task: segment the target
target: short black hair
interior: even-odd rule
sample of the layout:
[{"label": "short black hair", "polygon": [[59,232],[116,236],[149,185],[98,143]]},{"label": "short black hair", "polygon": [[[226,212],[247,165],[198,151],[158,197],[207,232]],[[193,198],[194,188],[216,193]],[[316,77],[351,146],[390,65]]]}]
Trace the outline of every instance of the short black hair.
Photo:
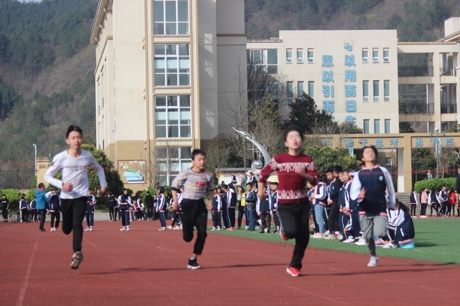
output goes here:
[{"label": "short black hair", "polygon": [[343,168],[341,166],[337,165],[334,165],[332,170],[334,171],[332,172],[336,172],[338,173],[343,172]]},{"label": "short black hair", "polygon": [[147,190],[146,194],[150,195],[150,192],[148,191]]},{"label": "short black hair", "polygon": [[162,186],[158,187],[159,193],[164,193],[164,187],[160,187]]},{"label": "short black hair", "polygon": [[331,168],[329,168],[324,172],[327,173],[332,173],[333,172]]},{"label": "short black hair", "polygon": [[67,130],[66,133],[66,138],[68,138],[69,134],[74,131],[79,132],[83,137],[83,134],[82,129],[78,126],[74,125],[70,125]]},{"label": "short black hair", "polygon": [[222,184],[221,187],[221,188],[228,189],[228,186],[226,184]]},{"label": "short black hair", "polygon": [[370,148],[371,149],[374,151],[375,157],[377,160],[378,156],[378,152],[377,148],[373,145],[369,146],[366,146],[362,148],[362,150],[363,154],[365,150]]},{"label": "short black hair", "polygon": [[302,143],[304,140],[304,134],[301,128],[297,126],[293,125],[290,125],[284,132],[284,141],[287,141],[287,136],[290,132],[295,131],[297,131],[298,132],[300,137],[301,137]]},{"label": "short black hair", "polygon": [[194,149],[191,154],[191,159],[194,160],[195,156],[200,155],[202,155],[206,157],[206,154],[204,150],[198,149]]},{"label": "short black hair", "polygon": [[42,183],[39,183],[38,185],[38,189],[45,187],[46,186]]}]

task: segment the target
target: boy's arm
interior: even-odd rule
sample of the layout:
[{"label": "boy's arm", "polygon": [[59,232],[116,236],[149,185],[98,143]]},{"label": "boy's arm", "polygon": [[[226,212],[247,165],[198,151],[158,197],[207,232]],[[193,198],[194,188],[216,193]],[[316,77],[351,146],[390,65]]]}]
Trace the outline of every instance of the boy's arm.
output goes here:
[{"label": "boy's arm", "polygon": [[101,195],[104,195],[106,191],[107,184],[105,176],[104,170],[98,163],[95,159],[93,155],[91,154],[90,162],[90,166],[96,170],[98,176],[101,189],[100,191]]},{"label": "boy's arm", "polygon": [[384,171],[383,172],[385,177],[385,179],[388,190],[389,207],[390,209],[394,209],[396,206],[396,197],[394,187],[391,176],[387,169],[383,167],[380,168]]},{"label": "boy's arm", "polygon": [[56,174],[61,168],[59,157],[59,155],[53,158],[53,162],[52,163],[48,168],[44,176],[45,181],[56,187],[60,189],[63,189],[63,185],[62,181],[54,177]]},{"label": "boy's arm", "polygon": [[358,199],[360,193],[362,188],[362,185],[359,178],[359,175],[356,175],[353,180],[350,189],[350,198],[353,200],[358,200],[358,202],[361,202],[362,199]]},{"label": "boy's arm", "polygon": [[177,194],[178,194],[177,190],[173,189],[171,189],[172,197],[173,201],[172,208],[173,211],[178,211],[178,199]]}]

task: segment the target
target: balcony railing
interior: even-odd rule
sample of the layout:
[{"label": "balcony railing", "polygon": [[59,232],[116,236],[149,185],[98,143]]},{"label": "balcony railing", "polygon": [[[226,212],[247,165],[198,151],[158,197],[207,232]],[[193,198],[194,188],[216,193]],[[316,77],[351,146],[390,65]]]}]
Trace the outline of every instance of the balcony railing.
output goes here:
[{"label": "balcony railing", "polygon": [[457,113],[457,104],[455,103],[451,103],[447,104],[441,104],[441,113],[444,114],[450,114]]},{"label": "balcony railing", "polygon": [[398,76],[400,77],[421,76],[433,76],[433,66],[399,66],[398,69]]},{"label": "balcony railing", "polygon": [[[424,101],[412,101],[408,102],[403,102],[402,106],[407,114],[434,114],[434,103],[427,103]],[[443,102],[441,105],[441,113],[444,114],[453,114],[457,113],[457,106],[456,101],[452,103],[444,104]]]},{"label": "balcony railing", "polygon": [[454,68],[445,67],[441,67],[440,70],[440,75],[443,76],[456,76],[456,69]]}]

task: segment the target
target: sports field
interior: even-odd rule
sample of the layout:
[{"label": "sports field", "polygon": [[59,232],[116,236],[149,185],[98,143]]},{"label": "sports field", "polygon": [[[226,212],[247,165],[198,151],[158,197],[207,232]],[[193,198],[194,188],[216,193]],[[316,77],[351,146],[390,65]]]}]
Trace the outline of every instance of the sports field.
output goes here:
[{"label": "sports field", "polygon": [[[252,233],[249,238],[231,236],[250,234],[243,231],[209,233],[204,252],[198,261],[203,268],[198,270],[187,270],[186,265],[193,246],[182,241],[180,231],[157,231],[158,222],[133,222],[129,232],[119,232],[120,223],[96,222],[93,232],[85,232],[83,244],[84,261],[78,270],[69,269],[71,257],[71,238],[60,232],[38,232],[38,224],[5,223],[0,225],[0,234],[2,238],[0,268],[0,305],[252,305],[256,304],[273,305],[389,305],[434,304],[452,305],[459,303],[457,286],[460,265],[451,265],[446,262],[458,262],[458,246],[451,248],[448,240],[424,238],[425,226],[435,235],[434,229],[450,226],[455,238],[460,219],[445,219],[441,220],[421,220],[416,222],[417,233],[416,244],[422,244],[413,250],[378,250],[380,256],[379,267],[367,268],[368,255],[353,252],[365,252],[364,247],[350,246],[350,252],[331,250],[315,247],[343,247],[338,241],[313,241],[304,258],[303,276],[294,278],[284,272],[292,252],[292,244],[281,241],[278,236]],[[409,254],[430,253],[439,259],[438,263],[391,257],[399,252]],[[438,250],[449,250],[439,255]]]}]

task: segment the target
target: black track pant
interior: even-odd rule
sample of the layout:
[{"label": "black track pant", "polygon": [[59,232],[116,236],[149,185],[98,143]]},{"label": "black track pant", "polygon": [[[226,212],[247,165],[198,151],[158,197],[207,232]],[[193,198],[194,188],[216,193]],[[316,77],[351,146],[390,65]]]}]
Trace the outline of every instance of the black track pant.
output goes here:
[{"label": "black track pant", "polygon": [[197,238],[195,242],[194,247],[193,254],[201,255],[202,253],[207,235],[206,231],[207,221],[207,216],[208,212],[206,208],[205,202],[202,200],[195,200],[183,199],[181,205],[182,209],[180,212],[180,218],[182,222],[183,230],[183,239],[187,242],[192,241],[194,228],[195,226],[197,230]]},{"label": "black track pant", "polygon": [[329,223],[329,229],[331,234],[334,234],[334,232],[339,231],[338,221],[339,211],[339,207],[338,203],[334,201],[331,206],[328,223]]},{"label": "black track pant", "polygon": [[82,197],[75,199],[62,199],[62,228],[63,232],[67,235],[73,232],[73,252],[81,251],[82,247],[83,232],[83,228],[82,223],[86,213],[86,205],[87,197]]}]

